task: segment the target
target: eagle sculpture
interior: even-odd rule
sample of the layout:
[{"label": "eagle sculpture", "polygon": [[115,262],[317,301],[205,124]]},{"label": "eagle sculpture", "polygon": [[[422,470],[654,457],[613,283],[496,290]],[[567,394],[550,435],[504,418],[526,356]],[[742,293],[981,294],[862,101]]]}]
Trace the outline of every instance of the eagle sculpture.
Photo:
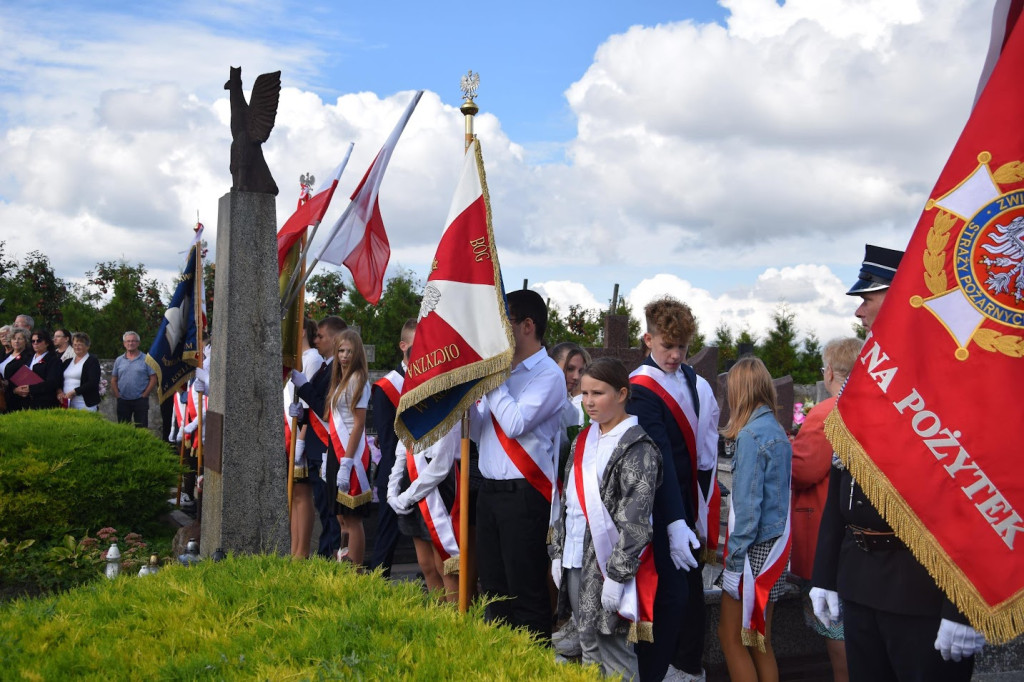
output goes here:
[{"label": "eagle sculpture", "polygon": [[274,126],[281,90],[280,71],[260,75],[256,80],[248,104],[242,90],[241,67],[230,67],[230,76],[224,87],[230,93],[232,142],[231,146],[230,167],[234,190],[278,195],[278,189],[264,158],[261,146],[268,138]]}]

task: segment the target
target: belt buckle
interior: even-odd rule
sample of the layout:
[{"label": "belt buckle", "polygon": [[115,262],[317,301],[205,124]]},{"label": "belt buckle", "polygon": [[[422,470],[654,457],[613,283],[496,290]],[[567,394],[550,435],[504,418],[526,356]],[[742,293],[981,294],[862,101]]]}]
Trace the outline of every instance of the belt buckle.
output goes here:
[{"label": "belt buckle", "polygon": [[853,538],[855,543],[857,547],[863,551],[867,552],[871,551],[869,546],[868,541],[864,533],[860,531],[852,531]]}]

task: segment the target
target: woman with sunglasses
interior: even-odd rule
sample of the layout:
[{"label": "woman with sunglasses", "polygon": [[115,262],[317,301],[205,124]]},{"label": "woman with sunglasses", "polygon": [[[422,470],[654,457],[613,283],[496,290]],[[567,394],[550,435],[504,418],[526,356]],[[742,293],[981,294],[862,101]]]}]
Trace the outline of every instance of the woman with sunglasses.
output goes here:
[{"label": "woman with sunglasses", "polygon": [[34,330],[31,335],[31,344],[33,353],[25,365],[43,380],[30,385],[25,384],[14,387],[13,394],[22,401],[21,409],[43,409],[59,407],[58,393],[63,387],[63,368],[60,356],[56,354],[50,335],[46,330]]}]

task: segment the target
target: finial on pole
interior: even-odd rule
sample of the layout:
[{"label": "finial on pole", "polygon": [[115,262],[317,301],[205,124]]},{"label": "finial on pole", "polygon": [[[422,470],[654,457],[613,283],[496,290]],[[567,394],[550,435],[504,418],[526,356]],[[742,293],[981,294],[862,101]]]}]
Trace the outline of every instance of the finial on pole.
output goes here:
[{"label": "finial on pole", "polygon": [[475,115],[479,112],[479,108],[474,101],[476,95],[479,87],[480,79],[479,74],[469,70],[466,75],[462,76],[460,83],[461,90],[464,100],[460,110],[465,115],[465,149],[468,149],[475,137],[473,126],[473,120]]}]

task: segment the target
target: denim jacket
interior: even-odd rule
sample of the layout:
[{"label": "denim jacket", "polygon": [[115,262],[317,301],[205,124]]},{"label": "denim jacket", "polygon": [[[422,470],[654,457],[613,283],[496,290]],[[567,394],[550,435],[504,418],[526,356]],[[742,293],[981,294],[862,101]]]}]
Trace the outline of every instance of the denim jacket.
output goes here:
[{"label": "denim jacket", "polygon": [[769,408],[763,405],[755,409],[748,421],[738,433],[733,464],[732,506],[735,517],[733,528],[729,532],[727,551],[726,569],[742,573],[744,561],[750,546],[782,535],[789,514],[792,449],[789,439]]}]

